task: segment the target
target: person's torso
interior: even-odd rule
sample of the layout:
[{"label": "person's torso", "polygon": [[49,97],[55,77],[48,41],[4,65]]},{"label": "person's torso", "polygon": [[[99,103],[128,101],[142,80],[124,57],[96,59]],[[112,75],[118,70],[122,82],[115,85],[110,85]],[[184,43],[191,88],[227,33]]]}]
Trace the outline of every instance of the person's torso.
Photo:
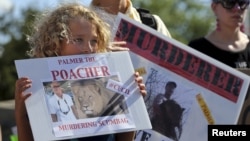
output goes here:
[{"label": "person's torso", "polygon": [[104,135],[89,137],[79,138],[75,139],[63,140],[64,141],[114,141],[114,135],[112,134],[107,134],[109,135]]},{"label": "person's torso", "polygon": [[193,48],[215,59],[231,67],[236,68],[250,68],[250,44],[247,45],[246,49],[239,52],[232,52],[220,49],[203,37],[204,38],[201,38],[191,41],[188,45]]},{"label": "person's torso", "polygon": [[71,108],[72,104],[73,105],[71,97],[66,94],[65,93],[62,99],[60,99],[55,96],[51,97],[52,98],[50,102],[53,107],[49,107],[51,108],[50,110],[52,114],[56,114],[58,118],[59,121],[63,121],[76,120],[76,118]]}]

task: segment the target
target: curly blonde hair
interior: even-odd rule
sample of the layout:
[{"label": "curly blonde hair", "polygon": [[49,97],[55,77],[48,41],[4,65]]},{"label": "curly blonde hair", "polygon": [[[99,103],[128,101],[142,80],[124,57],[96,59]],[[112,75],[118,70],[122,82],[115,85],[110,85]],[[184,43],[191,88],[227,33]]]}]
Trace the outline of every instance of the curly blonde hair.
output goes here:
[{"label": "curly blonde hair", "polygon": [[99,18],[97,14],[88,8],[80,4],[76,3],[66,3],[68,4],[63,4],[53,11],[43,13],[35,20],[32,31],[33,30],[32,34],[28,36],[27,40],[30,44],[31,50],[27,52],[30,57],[49,57],[61,55],[60,54],[61,41],[64,39],[69,40],[71,36],[71,32],[68,26],[69,26],[70,21],[76,18],[83,18],[91,23],[96,26],[98,38],[98,47],[97,52],[106,52],[106,47],[107,49],[110,39],[110,31],[107,24],[100,18]]}]

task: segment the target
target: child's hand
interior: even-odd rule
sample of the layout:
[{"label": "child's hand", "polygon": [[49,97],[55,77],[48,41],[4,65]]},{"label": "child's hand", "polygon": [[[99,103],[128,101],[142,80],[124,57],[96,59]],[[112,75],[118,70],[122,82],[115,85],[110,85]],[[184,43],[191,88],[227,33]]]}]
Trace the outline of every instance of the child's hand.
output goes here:
[{"label": "child's hand", "polygon": [[126,43],[125,41],[119,41],[115,42],[111,42],[109,46],[108,47],[108,51],[128,51],[129,49],[125,47]]},{"label": "child's hand", "polygon": [[147,92],[145,88],[145,84],[143,82],[143,77],[139,75],[139,72],[135,72],[135,78],[136,76],[135,80],[138,84],[140,91],[140,92],[144,98],[147,94]]},{"label": "child's hand", "polygon": [[17,118],[19,116],[23,117],[21,116],[26,116],[27,114],[25,104],[25,100],[32,94],[30,93],[24,93],[25,91],[26,90],[31,87],[31,85],[32,81],[28,78],[27,77],[23,77],[21,78],[17,80],[16,79],[15,90],[15,109]]}]

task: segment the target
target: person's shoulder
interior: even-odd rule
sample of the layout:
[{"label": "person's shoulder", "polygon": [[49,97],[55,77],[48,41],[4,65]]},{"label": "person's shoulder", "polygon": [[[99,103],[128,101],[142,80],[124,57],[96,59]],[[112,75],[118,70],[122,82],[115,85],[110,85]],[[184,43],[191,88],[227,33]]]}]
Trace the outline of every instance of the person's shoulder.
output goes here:
[{"label": "person's shoulder", "polygon": [[163,21],[161,17],[160,16],[156,14],[152,14],[153,17],[158,21]]},{"label": "person's shoulder", "polygon": [[67,98],[71,98],[71,96],[69,94],[63,93],[64,97]]},{"label": "person's shoulder", "polygon": [[138,7],[135,7],[135,8],[138,13],[143,24],[147,25],[152,28],[155,29],[157,29],[156,19],[155,18],[151,12],[147,9],[142,8]]},{"label": "person's shoulder", "polygon": [[206,41],[205,37],[198,37],[200,38],[196,38],[192,40],[188,43],[188,46],[196,48],[194,47],[198,46],[203,45],[207,43],[207,39]]},{"label": "person's shoulder", "polygon": [[194,39],[193,39],[187,44],[197,43],[204,42],[206,40],[205,37],[199,37]]},{"label": "person's shoulder", "polygon": [[165,25],[162,19],[159,15],[155,14],[152,14],[152,15],[156,22],[157,28],[159,28],[159,26],[165,26]]},{"label": "person's shoulder", "polygon": [[167,27],[164,22],[160,16],[156,14],[152,14],[153,18],[154,17],[157,27],[157,31],[158,31],[171,38],[172,38],[172,37]]},{"label": "person's shoulder", "polygon": [[164,94],[160,93],[158,94],[157,94],[155,98],[156,98],[156,99],[165,97]]},{"label": "person's shoulder", "polygon": [[[162,19],[158,15],[154,14],[149,10],[144,8],[138,7],[132,7],[131,6],[130,11],[133,11],[137,13],[139,17],[138,17],[143,24],[148,26],[156,30],[166,36],[171,37],[171,35],[164,23]],[[134,10],[131,10],[132,9]]]},{"label": "person's shoulder", "polygon": [[56,97],[54,93],[52,96],[48,97],[48,102],[50,103],[54,103],[56,101]]}]

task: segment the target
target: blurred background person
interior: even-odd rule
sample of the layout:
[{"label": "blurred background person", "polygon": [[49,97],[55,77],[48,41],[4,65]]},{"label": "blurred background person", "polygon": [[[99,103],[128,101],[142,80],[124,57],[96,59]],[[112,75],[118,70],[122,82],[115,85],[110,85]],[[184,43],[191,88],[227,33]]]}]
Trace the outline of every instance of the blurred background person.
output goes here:
[{"label": "blurred background person", "polygon": [[[98,13],[101,14],[100,12],[104,12],[104,11],[109,15],[103,17],[105,21],[109,23],[112,28],[116,15],[117,17],[118,12],[120,12],[141,23],[143,23],[139,13],[138,11],[133,5],[131,1],[132,0],[92,0],[89,6],[97,10]],[[157,31],[169,37],[171,37],[171,36],[167,28],[162,20],[158,15],[154,14],[152,15],[155,20],[156,28]],[[144,8],[145,12],[150,12],[145,9]],[[150,16],[149,14],[149,18],[152,18]],[[100,11],[98,12],[98,10],[102,10]],[[147,19],[149,20],[151,19]]]},{"label": "blurred background person", "polygon": [[217,24],[215,29],[210,33],[203,37],[193,40],[188,43],[189,46],[217,60],[231,67],[241,69],[250,68],[250,51],[249,36],[243,32],[244,20],[246,16],[247,9],[249,6],[249,0],[212,0],[211,7],[216,19]]}]

